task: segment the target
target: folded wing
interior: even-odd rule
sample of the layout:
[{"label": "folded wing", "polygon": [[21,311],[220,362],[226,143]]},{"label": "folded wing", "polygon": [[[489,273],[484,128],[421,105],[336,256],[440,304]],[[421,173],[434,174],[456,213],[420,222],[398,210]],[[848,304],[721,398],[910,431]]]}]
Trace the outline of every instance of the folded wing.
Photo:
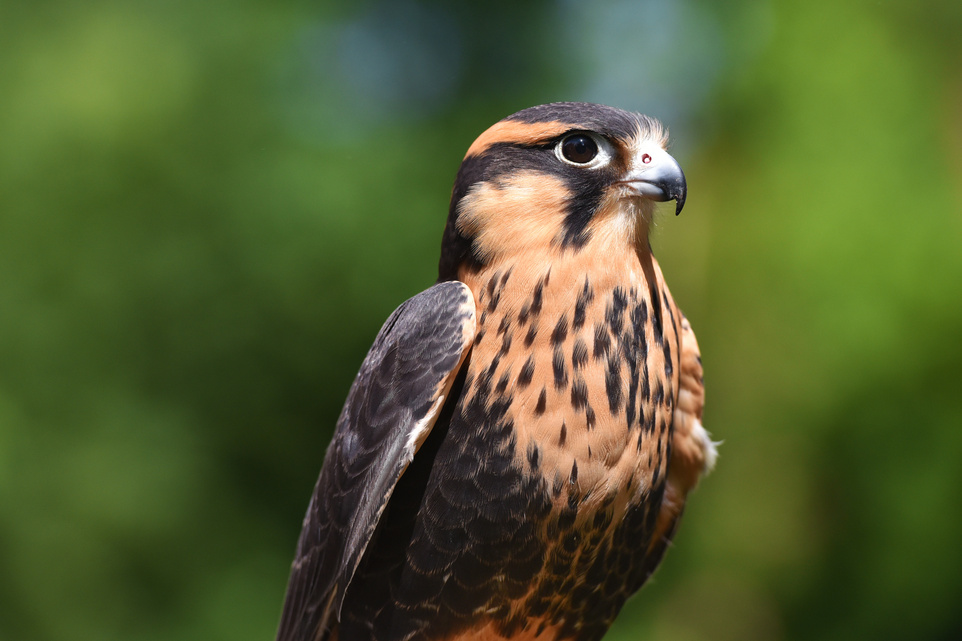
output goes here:
[{"label": "folded wing", "polygon": [[475,300],[469,288],[461,282],[453,281],[438,284],[406,301],[387,319],[362,365],[342,410],[306,515],[292,568],[277,637],[278,641],[312,641],[325,638],[338,615],[347,588],[396,485],[431,430],[476,333]]}]

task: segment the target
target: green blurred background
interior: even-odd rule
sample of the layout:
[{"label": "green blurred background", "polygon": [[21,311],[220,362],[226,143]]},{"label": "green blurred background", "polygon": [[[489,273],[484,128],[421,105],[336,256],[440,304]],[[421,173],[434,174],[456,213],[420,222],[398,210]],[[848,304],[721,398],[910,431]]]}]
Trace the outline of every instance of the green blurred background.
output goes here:
[{"label": "green blurred background", "polygon": [[488,125],[517,109],[552,100],[589,100],[642,111],[666,121],[690,185],[684,215],[662,214],[652,239],[675,295],[701,339],[708,388],[707,425],[724,442],[717,470],[695,494],[673,550],[654,580],[626,607],[609,638],[669,640],[962,639],[962,399],[962,2],[941,2],[548,1],[527,3],[170,1],[10,2],[0,3],[0,640],[238,640],[272,639],[302,515],[343,398],[377,329],[394,306],[432,283],[452,180],[467,145]]}]

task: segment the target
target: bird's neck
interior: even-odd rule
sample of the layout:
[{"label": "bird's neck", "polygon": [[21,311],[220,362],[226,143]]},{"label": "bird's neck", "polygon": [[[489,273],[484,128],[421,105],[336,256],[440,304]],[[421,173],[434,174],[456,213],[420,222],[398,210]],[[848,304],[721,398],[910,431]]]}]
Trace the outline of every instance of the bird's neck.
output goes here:
[{"label": "bird's neck", "polygon": [[647,233],[648,221],[639,221],[633,229],[627,229],[622,222],[620,230],[616,221],[609,221],[606,225],[593,229],[588,241],[580,246],[562,246],[558,244],[503,253],[484,263],[471,262],[462,264],[457,273],[457,278],[471,287],[479,303],[479,311],[485,307],[480,302],[485,299],[490,305],[491,294],[498,288],[498,279],[503,279],[507,292],[531,292],[540,280],[550,281],[552,294],[565,298],[575,295],[586,279],[598,290],[612,290],[617,287],[628,287],[641,283],[653,285],[661,279],[661,273],[651,251]]}]

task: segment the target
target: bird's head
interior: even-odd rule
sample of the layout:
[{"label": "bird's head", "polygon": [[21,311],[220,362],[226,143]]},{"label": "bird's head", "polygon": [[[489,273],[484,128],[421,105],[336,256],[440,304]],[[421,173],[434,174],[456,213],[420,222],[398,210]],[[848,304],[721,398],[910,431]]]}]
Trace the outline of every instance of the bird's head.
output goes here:
[{"label": "bird's head", "polygon": [[667,132],[656,119],[593,103],[553,103],[522,110],[493,125],[471,145],[461,166],[454,185],[440,264],[441,280],[454,278],[458,266],[466,262],[480,265],[512,255],[551,250],[576,251],[593,242],[630,244],[645,248],[655,201],[676,200],[676,213],[681,213],[686,197],[686,181],[681,167],[666,151]]}]

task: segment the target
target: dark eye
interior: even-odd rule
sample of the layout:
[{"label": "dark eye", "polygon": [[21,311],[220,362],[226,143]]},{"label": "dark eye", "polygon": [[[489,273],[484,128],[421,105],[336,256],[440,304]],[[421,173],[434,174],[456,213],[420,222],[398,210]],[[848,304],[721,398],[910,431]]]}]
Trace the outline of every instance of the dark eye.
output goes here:
[{"label": "dark eye", "polygon": [[590,136],[583,134],[574,134],[564,139],[561,144],[561,152],[564,158],[572,163],[581,164],[587,164],[597,156],[598,152],[598,148],[597,144]]}]

